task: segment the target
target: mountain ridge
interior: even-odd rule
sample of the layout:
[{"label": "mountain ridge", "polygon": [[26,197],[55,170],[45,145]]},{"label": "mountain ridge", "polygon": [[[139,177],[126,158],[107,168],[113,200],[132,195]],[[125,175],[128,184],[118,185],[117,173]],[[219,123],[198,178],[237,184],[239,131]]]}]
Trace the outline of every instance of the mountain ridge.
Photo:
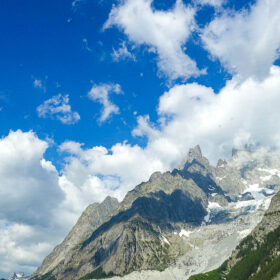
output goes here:
[{"label": "mountain ridge", "polygon": [[[256,168],[251,170],[246,182],[239,169],[223,160],[219,160],[216,167],[211,166],[207,158],[202,155],[200,146],[190,149],[185,165],[170,172],[156,172],[152,174],[149,180],[138,185],[125,196],[124,200],[108,213],[100,225],[91,230],[91,235],[78,244],[80,246],[73,246],[61,263],[56,261],[46,269],[39,268],[31,279],[88,279],[92,278],[118,275],[122,276],[135,271],[156,269],[154,270],[163,271],[187,253],[193,253],[193,246],[198,246],[187,242],[181,237],[204,225],[214,223],[218,237],[221,233],[221,240],[227,239],[219,225],[223,223],[233,223],[242,219],[243,211],[249,224],[245,229],[255,224],[259,217],[251,218],[250,210],[245,204],[253,200],[252,206],[263,213],[262,206],[255,202],[256,198],[250,193],[244,193],[245,189],[251,187],[249,183],[255,179]],[[265,191],[268,182],[259,182]],[[235,243],[240,239],[233,231]],[[240,223],[239,228],[245,228]],[[234,158],[238,157],[235,153]]]}]

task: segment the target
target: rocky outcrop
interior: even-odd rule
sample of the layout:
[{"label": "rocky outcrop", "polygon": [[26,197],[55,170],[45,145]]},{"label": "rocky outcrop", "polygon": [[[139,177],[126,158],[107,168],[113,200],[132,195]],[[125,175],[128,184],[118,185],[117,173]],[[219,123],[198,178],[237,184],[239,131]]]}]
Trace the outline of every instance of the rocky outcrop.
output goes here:
[{"label": "rocky outcrop", "polygon": [[78,220],[76,224],[61,244],[56,247],[49,256],[47,256],[40,267],[36,272],[35,275],[43,275],[53,270],[58,266],[62,266],[67,256],[72,254],[72,251],[79,247],[85,239],[89,237],[93,231],[99,227],[103,223],[105,219],[111,212],[117,208],[119,204],[117,199],[111,197],[107,197],[102,203],[96,203],[89,205]]},{"label": "rocky outcrop", "polygon": [[215,178],[216,184],[218,184],[227,196],[232,200],[236,200],[237,196],[244,191],[246,187],[242,180],[242,178],[239,170],[238,169],[233,167],[226,162],[228,161],[222,160],[220,159],[218,162],[214,172],[215,172]]}]

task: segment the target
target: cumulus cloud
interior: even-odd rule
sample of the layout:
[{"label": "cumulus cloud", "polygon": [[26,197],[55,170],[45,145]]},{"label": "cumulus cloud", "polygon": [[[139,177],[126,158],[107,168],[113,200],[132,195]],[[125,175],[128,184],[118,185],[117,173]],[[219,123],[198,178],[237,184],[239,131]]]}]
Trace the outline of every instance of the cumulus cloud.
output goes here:
[{"label": "cumulus cloud", "polygon": [[[65,142],[61,147],[62,151],[69,153],[68,161],[63,176],[65,186],[71,186],[77,189],[81,189],[79,196],[86,194],[83,190],[91,190],[92,196],[99,201],[103,199],[108,195],[112,195],[120,199],[122,199],[126,192],[144,179],[147,179],[152,172],[156,170],[163,170],[163,164],[160,159],[155,157],[155,154],[148,154],[148,152],[137,145],[132,146],[125,142],[116,144],[109,150],[104,147],[95,147],[87,149],[82,149],[82,147],[78,150],[74,143]],[[88,199],[86,195],[84,199]]]},{"label": "cumulus cloud", "polygon": [[98,85],[94,85],[88,94],[88,97],[93,101],[100,103],[102,106],[101,115],[99,118],[99,122],[102,123],[108,120],[111,116],[115,114],[119,114],[119,107],[111,102],[109,98],[109,95],[113,93],[118,94],[122,94],[122,92],[121,88],[119,84],[102,84]]},{"label": "cumulus cloud", "polygon": [[198,84],[177,85],[164,94],[160,99],[158,110],[159,119],[158,121],[159,129],[154,128],[144,117],[139,117],[139,124],[134,134],[147,136],[150,140],[149,145],[154,146],[154,150],[163,141],[173,147],[174,151],[184,151],[185,147],[189,147],[199,143],[210,157],[215,161],[220,156],[228,156],[232,147],[249,141],[266,146],[275,148],[280,131],[275,120],[279,119],[280,115],[276,104],[280,101],[279,89],[280,83],[280,67],[272,66],[269,75],[264,81],[257,81],[251,78],[239,84],[238,78],[228,82],[225,88],[222,89],[219,94],[214,94],[213,90]]},{"label": "cumulus cloud", "polygon": [[[4,277],[4,273],[8,274],[12,271],[23,271],[30,273],[34,271],[39,262],[52,248],[53,244],[48,242],[48,238],[44,232],[44,230],[40,231],[33,227],[25,224],[20,224],[7,222],[2,220],[0,223],[0,267]],[[50,233],[48,230],[48,234]]]},{"label": "cumulus cloud", "polygon": [[118,49],[114,49],[113,47],[112,57],[115,62],[118,62],[122,60],[129,59],[135,61],[136,61],[136,57],[129,51],[125,42],[123,41]]},{"label": "cumulus cloud", "polygon": [[175,6],[171,9],[167,11],[157,11],[152,8],[152,0],[127,0],[121,2],[120,6],[114,6],[111,11],[108,19],[104,26],[104,30],[113,26],[118,27],[128,36],[129,40],[135,44],[148,46],[151,52],[155,52],[158,56],[157,64],[161,74],[167,75],[170,79],[187,78],[200,75],[201,71],[197,67],[196,62],[189,57],[184,51],[183,47],[189,38],[195,25],[194,19],[195,13],[194,9],[183,4],[182,0],[177,0]]},{"label": "cumulus cloud", "polygon": [[218,58],[227,69],[234,74],[238,74],[243,80],[249,77],[254,77],[258,79],[264,79],[269,73],[270,67],[279,56],[280,38],[280,27],[279,23],[280,11],[280,2],[276,0],[258,0],[249,10],[233,11],[225,10],[220,16],[215,18],[202,32],[201,37],[205,47],[209,51],[213,57]]},{"label": "cumulus cloud", "polygon": [[[48,147],[48,142],[38,138],[33,131],[25,132],[19,131],[10,131],[9,135],[0,139],[0,257],[0,278],[13,271],[24,271],[31,274],[41,262],[44,257],[62,240],[73,225],[83,210],[91,203],[98,200],[103,195],[99,186],[106,186],[106,182],[101,178],[90,178],[86,179],[89,184],[85,188],[74,185],[75,180],[73,179],[73,183],[66,184],[67,181],[66,175],[59,175],[54,165],[43,157]],[[72,147],[73,151],[78,151],[79,147],[74,145],[68,145],[68,148]],[[108,177],[108,185],[113,180]],[[67,173],[70,179],[69,180],[73,178]]]},{"label": "cumulus cloud", "polygon": [[61,225],[57,227],[58,231],[56,234],[55,227],[51,230],[55,218],[54,211],[57,207],[65,198],[65,194],[58,185],[58,173],[52,163],[44,159],[43,155],[48,147],[48,142],[39,139],[33,132],[25,133],[19,130],[17,131],[11,131],[8,135],[0,140],[0,249],[0,272],[10,272],[18,269],[21,271],[32,272],[39,263],[42,258],[53,246],[58,240],[58,235],[61,239]]},{"label": "cumulus cloud", "polygon": [[18,131],[11,131],[8,136],[0,140],[0,190],[1,194],[0,201],[0,219],[7,219],[12,222],[20,223],[22,222],[32,224],[41,224],[46,223],[46,219],[49,215],[49,209],[63,199],[63,194],[58,187],[57,178],[57,173],[55,167],[49,162],[42,157],[48,146],[46,142],[38,139],[33,132],[25,133]]},{"label": "cumulus cloud", "polygon": [[77,112],[73,112],[69,103],[69,95],[63,95],[59,94],[47,100],[44,103],[37,107],[38,116],[42,118],[49,118],[56,119],[60,121],[64,124],[70,125],[76,123],[80,120],[80,116]]}]

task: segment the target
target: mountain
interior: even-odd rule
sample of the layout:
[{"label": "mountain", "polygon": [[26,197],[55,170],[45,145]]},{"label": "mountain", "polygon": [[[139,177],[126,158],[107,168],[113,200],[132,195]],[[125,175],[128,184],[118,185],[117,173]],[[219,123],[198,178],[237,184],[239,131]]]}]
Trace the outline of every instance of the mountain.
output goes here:
[{"label": "mountain", "polygon": [[13,272],[9,277],[8,280],[28,280],[29,278],[28,276],[24,276],[26,275],[22,272],[17,273]]},{"label": "mountain", "polygon": [[83,279],[117,277],[121,276],[127,279],[170,279],[170,275],[176,275],[177,279],[185,279],[187,276],[217,268],[231,255],[232,251],[243,237],[249,234],[261,219],[268,207],[271,198],[280,184],[278,172],[280,166],[279,161],[265,157],[255,158],[247,151],[235,152],[233,158],[228,162],[220,159],[214,168],[202,154],[200,146],[190,149],[186,162],[181,167],[165,173],[156,172],[150,177],[149,181],[141,183],[128,193],[119,205],[116,201],[115,207],[105,207],[107,212],[103,210],[103,204],[112,205],[113,198],[109,198],[102,203],[85,211],[74,228],[62,243],[46,258],[41,266],[31,278],[35,280]]}]

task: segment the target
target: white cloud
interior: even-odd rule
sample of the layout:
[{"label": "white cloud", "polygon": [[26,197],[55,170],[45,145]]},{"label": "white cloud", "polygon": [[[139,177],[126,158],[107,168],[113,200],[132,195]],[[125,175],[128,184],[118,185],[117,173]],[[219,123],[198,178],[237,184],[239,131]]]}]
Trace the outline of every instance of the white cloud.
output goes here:
[{"label": "white cloud", "polygon": [[77,123],[80,119],[80,115],[76,112],[73,112],[69,103],[69,95],[63,95],[59,94],[55,96],[54,96],[50,99],[46,100],[44,103],[37,107],[38,116],[44,118],[53,118],[58,120],[65,124],[69,124],[68,125]]},{"label": "white cloud", "polygon": [[92,50],[89,46],[87,38],[83,38],[83,41],[82,39],[84,46],[85,50],[89,51],[87,52],[92,52]]},{"label": "white cloud", "polygon": [[72,3],[72,8],[75,9],[81,5],[83,3],[87,1],[85,0],[74,0]]},{"label": "white cloud", "polygon": [[[61,146],[62,150],[72,153],[68,159],[68,163],[66,167],[62,178],[64,187],[76,189],[76,195],[71,196],[74,198],[79,197],[84,201],[88,200],[91,197],[99,201],[103,199],[108,195],[114,196],[120,199],[125,195],[127,191],[135,186],[135,184],[140,182],[144,179],[147,179],[154,170],[163,170],[163,163],[152,154],[148,155],[148,152],[136,145],[132,146],[126,143],[121,143],[115,144],[109,151],[104,147],[95,147],[88,149],[81,149],[78,151],[75,149],[69,149],[68,142]],[[91,196],[87,195],[91,192]]]},{"label": "white cloud", "polygon": [[224,4],[225,4],[227,0],[198,0],[197,3],[199,3],[203,5],[209,5],[215,7],[220,7]]},{"label": "white cloud", "polygon": [[[33,132],[23,132],[19,130],[17,131],[10,131],[9,135],[0,139],[0,258],[0,277],[6,277],[11,271],[24,271],[31,274],[41,262],[46,255],[62,240],[73,225],[83,210],[91,203],[104,196],[102,192],[107,184],[115,185],[115,183],[109,182],[115,179],[110,175],[106,181],[95,176],[91,176],[91,178],[85,178],[87,185],[82,187],[73,185],[73,183],[66,184],[66,175],[59,175],[54,165],[49,161],[44,158],[44,154],[48,147],[48,142],[39,139]],[[79,147],[73,143],[72,148],[73,151],[78,151]],[[73,174],[77,181],[79,177],[78,174]],[[70,145],[65,144],[64,147],[70,149]]]},{"label": "white cloud", "polygon": [[49,214],[49,209],[53,207],[59,201],[63,199],[63,194],[58,187],[57,178],[57,173],[54,167],[48,162],[43,159],[43,155],[49,145],[46,142],[38,139],[33,132],[24,133],[19,130],[15,132],[11,131],[7,137],[0,140],[0,190],[1,194],[0,201],[0,219],[9,219],[9,221],[18,223],[23,222],[31,224],[42,224],[47,222],[46,218]]},{"label": "white cloud", "polygon": [[113,48],[113,53],[111,54],[114,61],[118,62],[122,60],[129,59],[136,61],[136,57],[129,51],[125,42],[123,41],[121,44],[120,48],[117,49],[117,50]]},{"label": "white cloud", "polygon": [[185,6],[181,0],[177,0],[175,6],[171,9],[167,11],[157,11],[152,8],[152,0],[127,0],[121,2],[120,6],[114,6],[111,11],[108,19],[104,26],[104,29],[114,26],[118,27],[128,36],[129,40],[135,44],[150,46],[150,51],[155,52],[158,56],[158,66],[160,73],[166,75],[171,79],[184,78],[201,75],[201,71],[197,67],[195,61],[190,58],[182,49],[189,38],[195,25],[194,18],[195,14],[195,10],[189,6]]},{"label": "white cloud", "polygon": [[280,13],[280,2],[277,0],[258,0],[256,4],[252,6],[250,10],[232,11],[225,10],[221,16],[215,18],[202,32],[202,39],[206,48],[214,57],[218,58],[229,71],[240,76],[243,80],[251,76],[260,79],[265,78],[269,73],[270,67],[279,56],[280,38],[280,27],[279,23]]},{"label": "white cloud", "polygon": [[219,94],[214,94],[213,89],[196,84],[177,85],[164,94],[160,99],[158,110],[159,119],[158,121],[159,129],[155,129],[144,117],[139,117],[139,125],[135,132],[138,135],[146,135],[150,141],[148,145],[154,150],[165,151],[159,148],[163,143],[175,151],[173,157],[176,158],[181,153],[185,153],[187,148],[199,143],[210,158],[216,160],[220,156],[229,156],[232,147],[238,143],[242,143],[252,141],[270,147],[277,145],[276,139],[279,136],[280,130],[276,121],[280,116],[278,105],[280,101],[279,89],[280,83],[280,67],[273,66],[270,71],[269,77],[262,81],[257,81],[250,78],[240,84],[237,79],[228,82],[225,88],[221,90]]},{"label": "white cloud", "polygon": [[19,130],[17,131],[12,131],[5,137],[0,140],[0,250],[0,271],[8,273],[15,270],[30,272],[34,271],[35,267],[57,242],[62,238],[61,234],[64,232],[68,225],[62,224],[54,223],[55,215],[54,211],[57,207],[65,198],[65,194],[58,185],[58,173],[52,163],[42,158],[48,146],[47,142],[39,139],[33,132],[29,132],[25,133]]},{"label": "white cloud", "polygon": [[[51,250],[53,245],[46,241],[49,240],[43,231],[39,231],[35,228],[28,225],[20,224],[15,223],[11,224],[4,221],[0,221],[0,268],[3,275],[0,275],[3,277],[5,273],[8,274],[13,271],[24,271],[28,273],[33,272],[41,259]],[[45,241],[41,240],[45,239]]]},{"label": "white cloud", "polygon": [[109,94],[115,93],[116,94],[122,94],[122,92],[121,88],[119,84],[102,84],[98,85],[94,85],[88,94],[88,97],[92,100],[99,103],[103,106],[99,120],[100,124],[106,121],[114,114],[119,114],[119,107],[111,102],[109,98]]},{"label": "white cloud", "polygon": [[46,88],[42,80],[38,79],[34,79],[33,84],[34,88],[37,88],[43,90],[45,92],[46,92]]}]

